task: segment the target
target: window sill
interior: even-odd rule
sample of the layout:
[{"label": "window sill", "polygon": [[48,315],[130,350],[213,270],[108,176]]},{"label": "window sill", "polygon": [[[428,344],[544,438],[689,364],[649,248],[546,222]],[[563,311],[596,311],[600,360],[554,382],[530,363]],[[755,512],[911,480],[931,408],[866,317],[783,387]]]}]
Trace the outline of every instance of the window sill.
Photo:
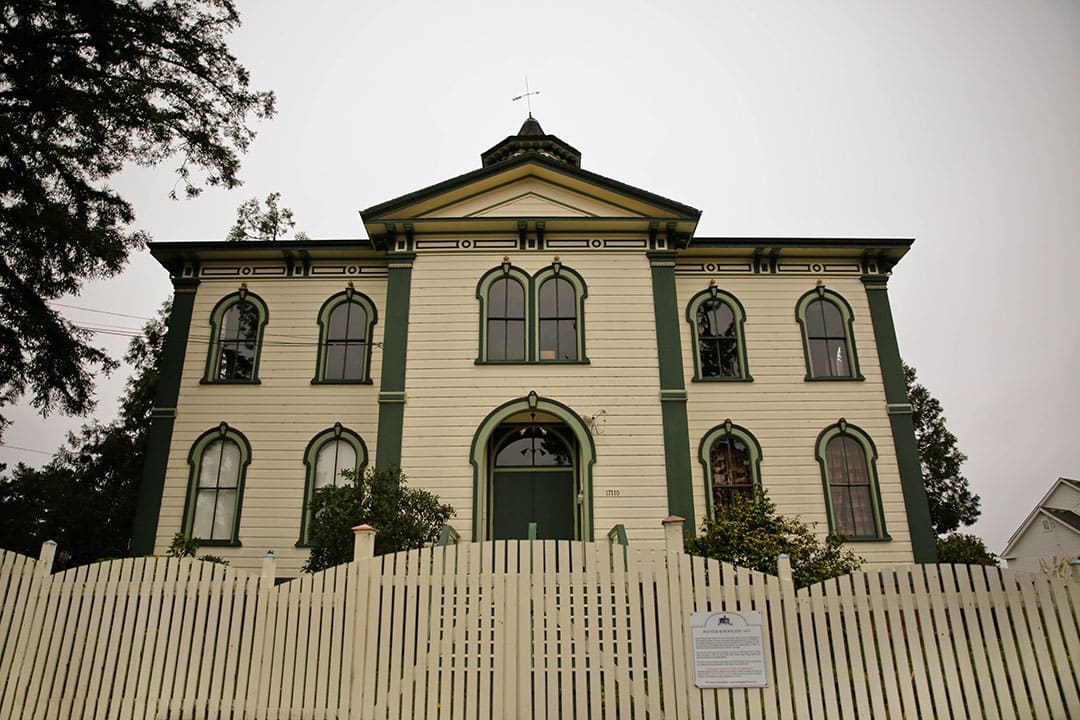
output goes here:
[{"label": "window sill", "polygon": [[330,380],[314,378],[310,381],[312,385],[373,385],[373,381],[369,378],[365,379],[351,380]]},{"label": "window sill", "polygon": [[712,383],[713,382],[753,382],[753,377],[748,375],[744,377],[727,376],[705,377],[696,377],[692,378],[692,382]]},{"label": "window sill", "polygon": [[855,376],[831,376],[815,377],[808,375],[803,379],[808,382],[856,382],[865,381],[865,377],[860,374]]},{"label": "window sill", "polygon": [[856,543],[879,542],[892,542],[892,537],[886,534],[882,536],[872,536],[850,537],[844,537],[843,543]]},{"label": "window sill", "polygon": [[199,548],[212,547],[241,547],[242,543],[238,540],[217,540],[193,538],[195,540],[199,543]]},{"label": "window sill", "polygon": [[591,365],[590,359],[586,359],[580,360],[486,360],[478,359],[474,361],[474,365],[507,365],[511,366],[548,365]]},{"label": "window sill", "polygon": [[260,385],[262,381],[257,378],[247,380],[209,379],[204,378],[200,380],[200,385]]}]

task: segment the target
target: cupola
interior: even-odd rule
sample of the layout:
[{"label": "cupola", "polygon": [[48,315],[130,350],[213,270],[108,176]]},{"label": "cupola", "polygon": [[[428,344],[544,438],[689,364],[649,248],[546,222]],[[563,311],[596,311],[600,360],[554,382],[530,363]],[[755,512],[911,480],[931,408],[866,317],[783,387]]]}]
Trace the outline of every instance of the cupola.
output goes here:
[{"label": "cupola", "polygon": [[580,168],[581,153],[577,150],[554,135],[545,134],[539,123],[530,113],[517,134],[506,138],[488,150],[481,154],[482,166],[486,167],[523,153],[535,152],[576,168]]}]

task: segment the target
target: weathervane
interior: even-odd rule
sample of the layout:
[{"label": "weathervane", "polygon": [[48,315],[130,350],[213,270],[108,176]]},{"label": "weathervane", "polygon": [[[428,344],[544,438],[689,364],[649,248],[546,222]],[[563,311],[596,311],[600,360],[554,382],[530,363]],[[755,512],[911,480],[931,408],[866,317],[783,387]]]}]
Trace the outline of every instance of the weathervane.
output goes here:
[{"label": "weathervane", "polygon": [[531,107],[531,95],[540,95],[540,91],[530,91],[528,83],[527,74],[525,77],[525,84],[526,92],[513,98],[512,101],[516,101],[525,98],[527,102],[529,118],[532,118]]}]

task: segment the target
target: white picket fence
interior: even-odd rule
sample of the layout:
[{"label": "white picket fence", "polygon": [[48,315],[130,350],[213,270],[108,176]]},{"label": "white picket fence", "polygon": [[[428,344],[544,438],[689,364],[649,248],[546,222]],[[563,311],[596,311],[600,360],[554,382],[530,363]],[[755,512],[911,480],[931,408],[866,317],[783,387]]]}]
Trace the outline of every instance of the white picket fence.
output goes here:
[{"label": "white picket fence", "polygon": [[[0,552],[0,718],[570,718],[601,720],[709,718],[1080,718],[1080,583],[977,566],[913,566],[857,573],[795,592],[784,561],[778,578],[681,553],[681,524],[671,523],[666,551],[593,543],[509,541],[439,547],[373,558],[371,531],[358,532],[357,561],[275,586],[273,559],[266,559],[260,578],[206,562],[160,558],[119,559],[50,575],[54,546],[47,544],[38,560]],[[768,688],[701,690],[695,685],[689,616],[691,611],[758,611],[764,615]]]}]

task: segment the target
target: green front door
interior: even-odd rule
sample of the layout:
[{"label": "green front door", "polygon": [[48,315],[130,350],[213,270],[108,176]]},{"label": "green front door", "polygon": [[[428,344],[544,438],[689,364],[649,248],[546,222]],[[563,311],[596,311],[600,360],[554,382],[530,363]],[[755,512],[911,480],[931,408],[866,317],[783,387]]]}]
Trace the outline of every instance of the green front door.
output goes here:
[{"label": "green front door", "polygon": [[491,539],[527,539],[529,523],[536,523],[537,539],[576,539],[576,470],[574,466],[574,456],[566,439],[568,435],[556,427],[531,424],[523,426],[508,426],[501,432],[495,434],[491,483]]}]

